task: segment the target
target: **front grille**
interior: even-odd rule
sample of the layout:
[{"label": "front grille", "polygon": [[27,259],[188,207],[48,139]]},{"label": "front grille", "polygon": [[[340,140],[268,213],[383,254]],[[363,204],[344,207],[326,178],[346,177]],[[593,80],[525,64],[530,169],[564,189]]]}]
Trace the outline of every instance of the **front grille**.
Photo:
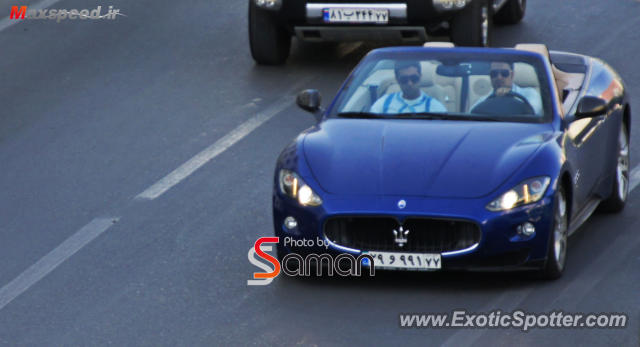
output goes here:
[{"label": "front grille", "polygon": [[[468,221],[422,218],[408,218],[401,225],[394,218],[384,217],[332,217],[325,222],[324,233],[327,238],[336,244],[346,247],[365,251],[387,251],[429,253],[438,253],[456,251],[468,248],[480,241],[481,233],[477,225]],[[393,230],[399,231],[400,226],[405,230],[409,230],[406,239],[406,243],[401,246],[397,243]]]}]

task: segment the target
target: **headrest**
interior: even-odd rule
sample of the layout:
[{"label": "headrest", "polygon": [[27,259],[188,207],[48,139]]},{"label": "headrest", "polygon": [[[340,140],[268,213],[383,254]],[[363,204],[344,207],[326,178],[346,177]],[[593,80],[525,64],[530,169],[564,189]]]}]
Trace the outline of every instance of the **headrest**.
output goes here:
[{"label": "headrest", "polygon": [[528,43],[530,44],[517,44],[514,49],[537,53],[541,55],[550,62],[550,56],[549,51],[546,45],[542,44],[534,44]]},{"label": "headrest", "polygon": [[530,65],[522,63],[514,63],[514,78],[513,82],[517,85],[521,87],[530,87],[539,88],[539,82],[534,68]]},{"label": "headrest", "polygon": [[456,46],[453,43],[449,42],[425,42],[423,45],[423,47],[427,47],[446,48],[452,48]]},{"label": "headrest", "polygon": [[473,90],[474,94],[479,96],[486,95],[490,94],[491,93],[493,89],[490,81],[489,78],[483,76],[479,78],[476,78],[472,85]]},{"label": "headrest", "polygon": [[437,66],[434,64],[427,62],[421,62],[421,66],[422,74],[420,84],[423,87],[428,87],[434,85],[434,78],[436,75],[435,71]]}]

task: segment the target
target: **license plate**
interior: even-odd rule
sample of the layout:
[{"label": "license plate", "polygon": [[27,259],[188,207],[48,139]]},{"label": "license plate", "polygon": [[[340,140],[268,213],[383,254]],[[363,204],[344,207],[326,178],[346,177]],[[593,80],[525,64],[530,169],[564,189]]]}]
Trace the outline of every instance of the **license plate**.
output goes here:
[{"label": "license plate", "polygon": [[[441,269],[441,254],[409,253],[381,252],[365,251],[363,253],[371,256],[374,260],[374,264],[375,268],[388,269],[419,270],[436,270]],[[363,259],[363,264],[368,266],[367,259]]]},{"label": "license plate", "polygon": [[389,19],[389,10],[387,9],[348,8],[325,8],[323,11],[324,22],[331,23],[366,23],[387,24]]}]

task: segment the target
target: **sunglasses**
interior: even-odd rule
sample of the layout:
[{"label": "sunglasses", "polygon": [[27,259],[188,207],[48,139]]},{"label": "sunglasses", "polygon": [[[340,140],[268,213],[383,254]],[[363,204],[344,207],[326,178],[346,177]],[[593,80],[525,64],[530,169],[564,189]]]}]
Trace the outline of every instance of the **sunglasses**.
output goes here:
[{"label": "sunglasses", "polygon": [[406,84],[410,81],[415,84],[419,82],[420,78],[420,76],[416,74],[412,75],[408,75],[400,76],[398,78],[398,82],[401,84]]},{"label": "sunglasses", "polygon": [[510,77],[511,71],[507,69],[497,69],[499,70],[494,70],[490,71],[490,74],[491,78],[496,78],[500,75],[504,78]]}]

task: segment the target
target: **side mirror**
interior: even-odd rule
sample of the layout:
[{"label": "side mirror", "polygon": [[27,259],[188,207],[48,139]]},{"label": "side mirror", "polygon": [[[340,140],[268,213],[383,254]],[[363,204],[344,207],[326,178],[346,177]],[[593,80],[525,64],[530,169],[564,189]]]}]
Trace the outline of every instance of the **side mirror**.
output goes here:
[{"label": "side mirror", "polygon": [[308,89],[300,92],[297,96],[296,100],[296,104],[302,109],[315,115],[319,114],[321,111],[321,96],[318,90],[312,89]]},{"label": "side mirror", "polygon": [[607,112],[608,104],[604,99],[598,97],[590,96],[584,96],[579,102],[576,110],[575,119],[589,118],[599,116],[604,114]]}]

